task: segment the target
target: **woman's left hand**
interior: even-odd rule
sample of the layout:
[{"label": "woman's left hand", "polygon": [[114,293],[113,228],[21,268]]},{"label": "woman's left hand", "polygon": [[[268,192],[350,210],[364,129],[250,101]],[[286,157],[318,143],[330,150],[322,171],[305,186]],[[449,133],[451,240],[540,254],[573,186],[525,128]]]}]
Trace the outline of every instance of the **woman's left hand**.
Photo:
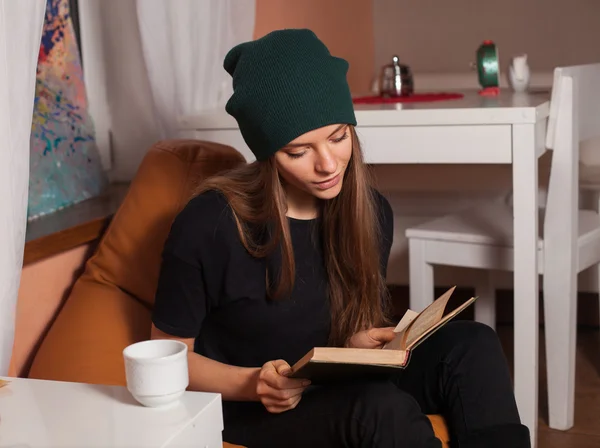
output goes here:
[{"label": "woman's left hand", "polygon": [[384,344],[393,340],[396,335],[394,331],[394,327],[384,327],[382,328],[373,328],[361,331],[353,335],[347,342],[346,346],[350,348],[357,348],[374,349],[381,348]]}]

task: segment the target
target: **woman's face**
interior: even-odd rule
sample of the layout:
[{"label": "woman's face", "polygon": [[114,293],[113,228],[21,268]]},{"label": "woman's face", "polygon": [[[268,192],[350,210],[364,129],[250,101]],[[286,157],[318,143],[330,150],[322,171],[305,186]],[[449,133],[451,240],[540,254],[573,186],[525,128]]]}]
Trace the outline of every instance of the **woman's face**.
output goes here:
[{"label": "woman's face", "polygon": [[304,134],[291,142],[275,154],[278,171],[284,182],[287,192],[297,194],[302,193],[311,195],[317,198],[326,200],[336,197],[341,190],[346,169],[352,154],[352,141],[349,126],[336,124],[323,127]]}]

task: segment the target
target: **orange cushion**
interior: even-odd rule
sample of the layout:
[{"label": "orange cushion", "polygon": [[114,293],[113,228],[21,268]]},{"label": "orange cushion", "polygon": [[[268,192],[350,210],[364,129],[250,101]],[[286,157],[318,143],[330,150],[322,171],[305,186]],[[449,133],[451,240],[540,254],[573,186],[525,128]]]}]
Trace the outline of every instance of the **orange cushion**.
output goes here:
[{"label": "orange cushion", "polygon": [[35,356],[28,377],[49,380],[79,382],[95,384],[126,385],[122,351],[128,345],[150,337],[150,310],[143,302],[136,300],[115,286],[97,282],[88,278],[81,278],[75,285],[71,293]]},{"label": "orange cushion", "polygon": [[245,163],[243,156],[231,147],[214,143],[191,140],[173,140],[156,143],[146,154],[123,202],[113,219],[94,255],[88,263],[86,274],[92,276],[97,280],[115,285],[146,304],[152,307],[160,269],[162,249],[174,218],[189,200],[197,186],[204,178]]},{"label": "orange cushion", "polygon": [[450,438],[448,428],[444,419],[441,415],[428,415],[433,427],[436,436],[442,443],[442,448],[448,448],[449,446]]},{"label": "orange cushion", "polygon": [[130,344],[150,337],[150,312],[158,279],[163,245],[174,217],[190,198],[194,189],[203,178],[246,162],[241,154],[229,146],[192,140],[171,140],[157,143],[146,154],[122,204],[112,220],[93,256],[88,260],[84,273],[76,282],[69,296],[35,355],[29,374],[32,378],[112,384],[124,384],[122,350]]}]

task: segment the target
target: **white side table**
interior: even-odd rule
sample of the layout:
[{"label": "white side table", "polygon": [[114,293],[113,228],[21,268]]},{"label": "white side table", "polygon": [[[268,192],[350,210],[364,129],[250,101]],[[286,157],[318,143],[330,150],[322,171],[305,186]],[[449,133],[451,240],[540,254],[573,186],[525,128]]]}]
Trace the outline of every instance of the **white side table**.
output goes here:
[{"label": "white side table", "polygon": [[138,448],[168,447],[222,448],[222,435],[223,425],[221,399],[219,394],[195,392],[186,392],[179,402],[165,408],[146,408],[136,402],[124,387],[3,377],[11,383],[0,389],[0,448],[134,447]]}]

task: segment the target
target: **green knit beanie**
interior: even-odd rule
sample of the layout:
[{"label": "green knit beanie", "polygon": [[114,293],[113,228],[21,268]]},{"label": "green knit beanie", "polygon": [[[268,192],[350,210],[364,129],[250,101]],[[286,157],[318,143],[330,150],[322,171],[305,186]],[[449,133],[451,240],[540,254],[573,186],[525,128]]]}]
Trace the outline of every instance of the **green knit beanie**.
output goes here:
[{"label": "green knit beanie", "polygon": [[349,63],[345,60],[332,56],[327,48],[312,31],[304,29],[287,29],[272,32],[260,39],[240,44],[231,49],[224,59],[224,68],[233,78],[233,94],[226,105],[226,111],[236,119],[245,142],[258,160],[265,160],[300,135],[321,127],[334,124],[348,124],[357,125],[350,91],[346,78]]}]

